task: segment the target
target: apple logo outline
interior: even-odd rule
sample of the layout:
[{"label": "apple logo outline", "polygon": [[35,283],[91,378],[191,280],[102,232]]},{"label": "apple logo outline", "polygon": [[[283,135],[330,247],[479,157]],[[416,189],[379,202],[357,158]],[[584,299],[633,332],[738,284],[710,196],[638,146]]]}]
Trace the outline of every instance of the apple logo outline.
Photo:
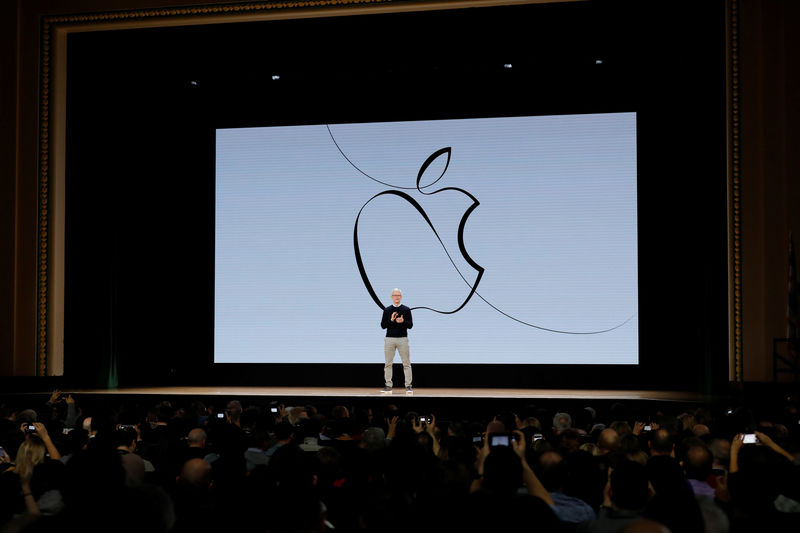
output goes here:
[{"label": "apple logo outline", "polygon": [[[397,196],[406,201],[417,210],[429,226],[456,270],[470,288],[470,292],[462,303],[455,310],[445,311],[425,306],[411,307],[412,310],[425,309],[442,314],[452,314],[457,312],[465,306],[476,292],[485,269],[472,259],[466,249],[463,236],[467,220],[471,214],[481,203],[469,191],[456,187],[445,187],[432,192],[426,192],[422,190],[433,185],[442,179],[449,166],[452,151],[450,146],[438,150],[431,154],[421,166],[416,179],[416,188],[421,194],[431,195],[450,190],[454,190],[464,194],[472,200],[472,204],[466,210],[460,221],[457,234],[459,250],[469,265],[477,271],[478,275],[473,283],[468,282],[456,265],[437,230],[422,206],[413,197],[406,193],[395,189],[385,190],[374,195],[362,206],[357,215],[354,226],[353,239],[354,251],[359,272],[366,289],[375,303],[382,309],[386,307],[377,295],[364,267],[358,240],[358,227],[361,214],[368,204],[380,196],[389,195]],[[444,154],[448,155],[445,166],[440,176],[428,185],[420,186],[422,177],[429,166]]]},{"label": "apple logo outline", "polygon": [[[426,309],[442,314],[453,314],[462,309],[474,295],[500,314],[522,325],[539,330],[558,334],[575,335],[595,335],[614,331],[628,324],[638,314],[638,310],[621,322],[608,328],[589,331],[572,331],[549,328],[524,321],[500,309],[476,290],[485,269],[473,261],[467,252],[463,240],[463,231],[469,216],[480,203],[472,194],[463,189],[455,187],[447,187],[428,193],[423,190],[437,183],[444,175],[449,166],[452,150],[450,146],[438,150],[429,156],[420,168],[418,173],[415,187],[403,187],[379,180],[365,172],[348,157],[339,145],[329,125],[325,124],[330,138],[341,155],[354,169],[375,182],[395,188],[378,193],[369,199],[359,210],[354,227],[354,247],[358,269],[366,289],[373,300],[381,309],[385,307],[375,292],[364,267],[358,243],[358,222],[365,207],[375,198],[389,194],[397,196],[407,201],[421,214],[433,231],[451,263],[462,279],[470,288],[470,293],[459,307],[451,311],[443,311],[424,306],[414,307],[410,309]],[[474,284],[469,283],[456,265],[438,233],[422,207],[413,197],[397,189],[417,190],[425,196],[448,190],[456,190],[468,196],[473,202],[462,217],[459,227],[458,238],[459,248],[466,261],[479,273]],[[444,153],[447,153],[447,161],[441,175],[435,181],[420,187],[421,178],[430,164]]]}]

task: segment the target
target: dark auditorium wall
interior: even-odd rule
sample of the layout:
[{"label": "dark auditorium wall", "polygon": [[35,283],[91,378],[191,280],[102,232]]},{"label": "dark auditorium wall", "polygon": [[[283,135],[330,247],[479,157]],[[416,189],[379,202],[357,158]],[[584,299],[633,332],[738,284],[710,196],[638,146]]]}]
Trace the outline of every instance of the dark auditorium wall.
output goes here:
[{"label": "dark auditorium wall", "polygon": [[[742,378],[746,381],[771,381],[771,339],[785,335],[786,254],[789,231],[794,228],[796,245],[800,243],[800,165],[793,157],[792,148],[799,145],[797,126],[800,122],[800,88],[796,66],[800,63],[797,29],[800,25],[800,2],[789,0],[741,0],[736,3],[739,29],[737,37],[739,126],[738,133],[740,165],[737,169],[741,190],[741,328]],[[203,4],[199,1],[61,0],[0,0],[0,376],[30,376],[36,374],[38,288],[37,284],[39,96],[39,52],[41,16],[46,15]],[[664,4],[665,10],[678,5],[689,6],[689,1]],[[733,6],[733,0],[719,0]]]},{"label": "dark auditorium wall", "polygon": [[800,243],[800,163],[796,154],[800,141],[800,57],[800,3],[792,0],[745,0],[740,2],[741,130],[742,221],[743,343],[745,381],[767,381],[772,379],[772,339],[786,336],[787,252],[789,233],[793,229],[795,247]]}]

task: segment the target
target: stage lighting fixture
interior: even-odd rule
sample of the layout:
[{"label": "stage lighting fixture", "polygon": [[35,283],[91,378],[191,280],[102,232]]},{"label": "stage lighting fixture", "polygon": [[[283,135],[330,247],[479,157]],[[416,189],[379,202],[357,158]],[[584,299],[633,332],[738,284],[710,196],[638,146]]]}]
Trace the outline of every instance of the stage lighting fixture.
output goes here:
[{"label": "stage lighting fixture", "polygon": [[271,78],[273,81],[276,81],[280,79],[280,76],[278,75],[272,75]]},{"label": "stage lighting fixture", "polygon": [[504,66],[505,69],[510,69],[512,68],[512,64],[508,63],[505,63]]}]

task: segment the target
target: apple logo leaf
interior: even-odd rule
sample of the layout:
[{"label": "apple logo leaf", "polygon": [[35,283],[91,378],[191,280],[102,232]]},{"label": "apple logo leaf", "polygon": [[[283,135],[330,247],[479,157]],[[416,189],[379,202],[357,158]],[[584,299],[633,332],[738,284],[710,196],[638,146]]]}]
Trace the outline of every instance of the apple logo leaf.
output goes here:
[{"label": "apple logo leaf", "polygon": [[[445,147],[435,152],[430,156],[427,159],[420,168],[416,181],[416,187],[422,194],[435,194],[433,193],[425,193],[422,189],[432,186],[442,179],[447,170],[448,169],[451,157],[451,147]],[[446,153],[446,161],[439,177],[427,185],[421,185],[421,181],[423,176],[433,162]]]}]

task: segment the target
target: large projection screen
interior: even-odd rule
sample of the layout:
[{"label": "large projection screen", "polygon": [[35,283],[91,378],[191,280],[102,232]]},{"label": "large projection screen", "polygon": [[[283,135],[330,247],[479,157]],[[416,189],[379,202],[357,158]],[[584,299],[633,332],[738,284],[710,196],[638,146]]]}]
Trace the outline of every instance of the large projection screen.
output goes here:
[{"label": "large projection screen", "polygon": [[601,364],[630,365],[639,363],[636,113],[615,113],[218,129],[216,133],[214,363],[374,363],[382,360],[381,306],[389,306],[391,290],[401,288],[404,303],[412,309],[414,326],[409,333],[413,363],[442,364]]}]

